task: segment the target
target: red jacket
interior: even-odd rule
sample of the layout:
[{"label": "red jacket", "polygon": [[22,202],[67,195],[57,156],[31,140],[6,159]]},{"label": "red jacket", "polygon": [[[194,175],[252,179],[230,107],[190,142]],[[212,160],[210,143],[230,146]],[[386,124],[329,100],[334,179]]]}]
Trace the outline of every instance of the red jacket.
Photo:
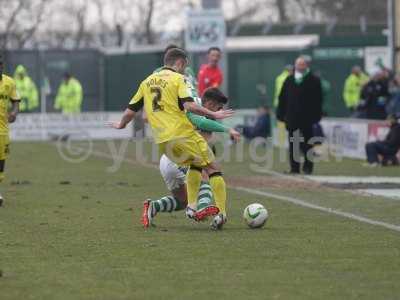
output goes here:
[{"label": "red jacket", "polygon": [[212,67],[207,64],[203,64],[200,68],[198,75],[198,91],[200,96],[202,96],[204,92],[207,88],[214,87],[219,87],[222,85],[223,79],[223,75],[221,70],[218,66],[216,67]]}]

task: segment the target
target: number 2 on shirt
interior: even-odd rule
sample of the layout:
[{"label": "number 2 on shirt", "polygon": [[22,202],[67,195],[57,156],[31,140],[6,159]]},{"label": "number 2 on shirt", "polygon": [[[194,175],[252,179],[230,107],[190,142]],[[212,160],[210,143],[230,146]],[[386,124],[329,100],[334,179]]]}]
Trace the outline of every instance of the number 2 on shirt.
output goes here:
[{"label": "number 2 on shirt", "polygon": [[156,87],[151,87],[151,93],[154,95],[153,100],[153,112],[162,111],[162,108],[160,104],[162,96],[162,92],[160,88]]}]

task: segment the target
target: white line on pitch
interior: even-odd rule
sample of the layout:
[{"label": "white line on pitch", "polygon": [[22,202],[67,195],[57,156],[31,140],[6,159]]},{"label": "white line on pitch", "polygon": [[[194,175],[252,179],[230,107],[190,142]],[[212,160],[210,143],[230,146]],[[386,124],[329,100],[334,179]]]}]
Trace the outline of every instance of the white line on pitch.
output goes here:
[{"label": "white line on pitch", "polygon": [[312,175],[314,176],[305,176],[305,178],[322,183],[345,184],[374,184],[387,183],[400,184],[400,177],[388,177],[366,176],[318,176]]},{"label": "white line on pitch", "polygon": [[232,189],[249,193],[262,196],[269,197],[276,199],[294,204],[300,206],[336,215],[361,222],[377,226],[385,227],[385,228],[393,230],[400,232],[400,226],[384,222],[371,219],[361,216],[350,213],[344,212],[330,208],[325,207],[317,205],[295,198],[257,190],[241,187],[229,187]]},{"label": "white line on pitch", "polygon": [[[300,206],[332,214],[365,223],[372,225],[383,227],[389,229],[400,232],[400,226],[384,222],[371,219],[361,216],[350,213],[344,212],[330,208],[325,207],[317,205],[295,198],[262,191],[241,187],[237,187],[229,186],[230,189],[232,189],[252,194],[257,195],[268,197],[291,203]],[[137,161],[125,158],[122,158],[122,160],[128,163],[136,165],[140,165],[144,167],[157,168],[156,166],[150,164],[138,162]],[[111,155],[103,152],[97,151],[92,151],[92,155],[103,158],[112,159]],[[73,148],[79,148],[78,146]]]}]

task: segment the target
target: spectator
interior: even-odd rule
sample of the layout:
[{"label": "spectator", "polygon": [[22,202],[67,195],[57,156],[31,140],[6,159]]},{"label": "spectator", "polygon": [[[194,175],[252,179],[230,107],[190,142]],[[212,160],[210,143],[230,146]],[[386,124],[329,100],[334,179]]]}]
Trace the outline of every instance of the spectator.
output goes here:
[{"label": "spectator", "polygon": [[26,68],[22,65],[18,65],[14,73],[14,78],[17,90],[19,94],[21,99],[20,106],[20,112],[28,112],[33,111],[38,108],[39,104],[39,100],[38,91],[36,86],[34,82],[28,75]]},{"label": "spectator", "polygon": [[396,156],[397,153],[400,149],[400,115],[391,115],[388,117],[388,121],[390,128],[389,132],[384,141],[380,141],[372,142],[366,144],[367,164],[363,164],[366,166],[375,167],[379,165],[379,159],[378,155],[382,155],[382,165],[385,166],[390,162],[394,165],[398,165],[399,163]]},{"label": "spectator", "polygon": [[207,59],[207,64],[201,65],[198,75],[198,89],[200,97],[201,97],[206,89],[211,87],[214,88],[220,88],[223,82],[223,75],[222,71],[219,67],[219,62],[221,58],[221,50],[217,47],[212,47],[208,50]]},{"label": "spectator", "polygon": [[363,73],[361,67],[357,66],[352,67],[352,72],[346,80],[345,83],[343,93],[343,98],[346,106],[351,113],[353,113],[357,107],[360,101],[362,87],[367,83],[369,79],[367,75]]},{"label": "spectator", "polygon": [[361,94],[362,101],[361,101],[358,109],[362,112],[360,116],[369,119],[385,120],[387,115],[386,112],[386,105],[388,101],[389,96],[388,85],[388,78],[384,75],[387,73],[380,71],[374,74],[372,78],[363,88]]},{"label": "spectator", "polygon": [[54,108],[61,111],[66,114],[77,113],[81,112],[82,98],[83,97],[82,88],[80,82],[76,78],[72,77],[70,73],[65,73],[63,81],[60,85],[56,98]]},{"label": "spectator", "polygon": [[[300,174],[300,158],[298,154],[302,152],[305,159],[303,166],[303,172],[306,174],[312,174],[314,165],[312,159],[313,152],[312,150],[313,146],[310,140],[313,136],[313,125],[320,122],[322,115],[322,89],[320,79],[313,74],[310,70],[307,62],[303,57],[299,57],[295,63],[295,70],[294,74],[289,76],[285,82],[279,97],[279,103],[277,113],[278,120],[284,122],[288,131],[289,141],[290,174]],[[300,146],[300,149],[294,148],[295,144]]]},{"label": "spectator", "polygon": [[279,95],[285,81],[289,76],[293,74],[293,66],[291,65],[286,65],[284,69],[280,75],[275,79],[275,90],[274,94],[273,107],[277,108],[279,101]]},{"label": "spectator", "polygon": [[241,125],[236,128],[238,131],[242,133],[244,137],[250,140],[257,137],[261,137],[266,138],[271,136],[271,124],[269,107],[265,105],[261,105],[257,110],[257,114],[256,121],[254,126],[245,126]]},{"label": "spectator", "polygon": [[391,82],[389,90],[391,99],[388,104],[386,108],[386,111],[388,115],[393,114],[400,114],[400,75],[396,75],[396,76],[392,82]]},{"label": "spectator", "polygon": [[324,116],[327,116],[328,114],[328,106],[329,108],[328,102],[329,94],[331,93],[332,87],[331,89],[331,84],[328,80],[323,77],[321,71],[316,71],[315,74],[315,76],[319,78],[321,82],[322,92],[323,98],[323,102],[322,107],[323,107],[322,111]]}]

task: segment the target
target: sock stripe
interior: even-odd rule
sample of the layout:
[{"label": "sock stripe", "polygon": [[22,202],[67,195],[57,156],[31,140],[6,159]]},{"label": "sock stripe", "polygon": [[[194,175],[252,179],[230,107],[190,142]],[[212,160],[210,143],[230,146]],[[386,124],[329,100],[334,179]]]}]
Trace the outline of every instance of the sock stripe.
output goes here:
[{"label": "sock stripe", "polygon": [[174,211],[176,207],[176,202],[174,198],[170,197],[168,197],[169,202],[170,206],[169,204],[169,209],[166,211],[170,212]]},{"label": "sock stripe", "polygon": [[152,201],[151,204],[153,208],[153,216],[154,216],[159,212],[171,212],[183,209],[184,208],[178,200],[171,196],[166,196],[158,200]]},{"label": "sock stripe", "polygon": [[209,185],[203,185],[200,187],[200,191],[202,191],[207,190],[205,191],[211,190],[211,186]]},{"label": "sock stripe", "polygon": [[165,200],[167,204],[165,210],[166,212],[170,212],[172,208],[172,204],[170,198],[168,197],[166,197]]},{"label": "sock stripe", "polygon": [[199,190],[198,197],[198,203],[197,208],[200,209],[204,208],[210,205],[211,205],[213,197],[212,190],[210,184],[207,182],[202,182],[202,183]]},{"label": "sock stripe", "polygon": [[162,205],[160,206],[162,206],[160,211],[162,212],[166,211],[167,205],[168,204],[166,200],[164,199],[166,198],[162,198],[160,201]]},{"label": "sock stripe", "polygon": [[199,192],[198,196],[207,195],[211,194],[212,193],[211,188],[210,190],[206,190],[200,191]]},{"label": "sock stripe", "polygon": [[154,217],[157,213],[159,210],[159,205],[157,209],[157,203],[156,201],[152,201],[151,203],[150,201],[151,209],[151,216]]},{"label": "sock stripe", "polygon": [[200,200],[204,198],[208,198],[211,199],[211,194],[210,193],[207,193],[203,194],[199,194],[198,196],[198,200]]},{"label": "sock stripe", "polygon": [[201,208],[202,205],[209,206],[211,203],[212,202],[210,198],[201,198],[203,199],[199,199],[198,202],[198,206],[200,206]]},{"label": "sock stripe", "polygon": [[170,197],[172,203],[172,207],[171,212],[176,210],[177,208],[177,202],[174,198]]}]

